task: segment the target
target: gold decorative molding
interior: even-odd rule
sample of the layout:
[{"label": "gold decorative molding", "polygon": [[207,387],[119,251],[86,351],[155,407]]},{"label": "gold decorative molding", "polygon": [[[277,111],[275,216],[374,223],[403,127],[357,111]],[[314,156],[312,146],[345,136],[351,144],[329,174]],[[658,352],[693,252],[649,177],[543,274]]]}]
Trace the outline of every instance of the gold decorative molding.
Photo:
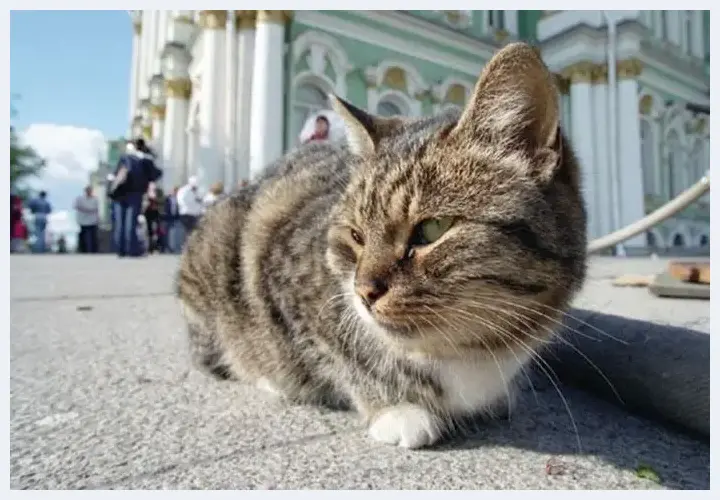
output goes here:
[{"label": "gold decorative molding", "polygon": [[509,36],[510,34],[509,32],[503,29],[497,29],[499,30],[495,30],[494,35],[495,40],[500,43],[504,42]]},{"label": "gold decorative molding", "polygon": [[617,75],[618,79],[632,79],[637,78],[641,74],[642,70],[642,64],[639,60],[635,59],[628,59],[628,60],[617,61]]},{"label": "gold decorative molding", "polygon": [[152,139],[152,125],[142,126],[142,134],[145,139],[148,140]]},{"label": "gold decorative molding", "polygon": [[277,10],[258,10],[257,13],[257,23],[271,23],[284,25],[290,22],[293,16],[293,11]]},{"label": "gold decorative molding", "polygon": [[242,30],[251,29],[255,29],[258,17],[258,11],[252,10],[236,10],[234,16],[235,14],[235,26],[238,31]]},{"label": "gold decorative molding", "polygon": [[607,83],[608,79],[608,70],[607,65],[595,65],[592,70],[592,76],[591,74],[593,84],[602,84]]},{"label": "gold decorative molding", "polygon": [[151,117],[156,120],[165,120],[166,108],[164,105],[153,105],[150,110],[151,114]]},{"label": "gold decorative molding", "polygon": [[568,79],[572,83],[592,83],[593,71],[596,65],[594,63],[587,61],[583,61],[573,64],[562,70],[561,74],[563,78]]},{"label": "gold decorative molding", "polygon": [[174,17],[173,21],[179,23],[184,24],[193,25],[196,23],[195,22],[191,16],[185,15],[179,15],[175,17]]},{"label": "gold decorative molding", "polygon": [[394,67],[386,69],[383,80],[383,84],[388,87],[400,90],[407,91],[407,78],[405,72],[402,68]]},{"label": "gold decorative molding", "polygon": [[224,10],[203,10],[199,12],[198,24],[201,28],[217,30],[218,29],[225,29],[228,17],[228,11]]},{"label": "gold decorative molding", "polygon": [[570,90],[570,83],[569,79],[565,78],[561,74],[555,73],[554,75],[556,84],[558,91],[561,95],[568,95]]},{"label": "gold decorative molding", "polygon": [[639,101],[639,110],[640,114],[645,115],[649,115],[651,112],[653,104],[653,97],[650,95],[644,95]]},{"label": "gold decorative molding", "polygon": [[177,98],[186,100],[190,98],[192,91],[192,84],[190,79],[182,78],[167,80],[164,83],[166,93],[168,98]]},{"label": "gold decorative molding", "polygon": [[136,35],[141,35],[142,33],[142,21],[140,20],[133,22],[133,30]]},{"label": "gold decorative molding", "polygon": [[445,102],[453,103],[459,106],[464,106],[466,99],[466,89],[462,86],[458,84],[452,84],[449,88],[445,96]]},{"label": "gold decorative molding", "polygon": [[415,93],[414,98],[417,100],[422,101],[426,99],[430,100],[430,102],[434,104],[436,101],[432,92],[430,89],[425,89],[427,90],[422,90]]}]

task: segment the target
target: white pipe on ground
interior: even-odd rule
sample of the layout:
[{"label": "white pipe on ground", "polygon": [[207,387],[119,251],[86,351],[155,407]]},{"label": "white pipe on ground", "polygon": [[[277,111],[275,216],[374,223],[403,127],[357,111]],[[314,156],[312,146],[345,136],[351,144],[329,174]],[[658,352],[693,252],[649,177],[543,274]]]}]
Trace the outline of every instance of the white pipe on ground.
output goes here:
[{"label": "white pipe on ground", "polygon": [[587,253],[594,253],[609,248],[648,230],[655,225],[670,217],[675,215],[686,208],[706,193],[710,188],[710,171],[708,170],[705,176],[694,185],[664,205],[645,217],[627,226],[612,233],[592,241],[587,248]]}]

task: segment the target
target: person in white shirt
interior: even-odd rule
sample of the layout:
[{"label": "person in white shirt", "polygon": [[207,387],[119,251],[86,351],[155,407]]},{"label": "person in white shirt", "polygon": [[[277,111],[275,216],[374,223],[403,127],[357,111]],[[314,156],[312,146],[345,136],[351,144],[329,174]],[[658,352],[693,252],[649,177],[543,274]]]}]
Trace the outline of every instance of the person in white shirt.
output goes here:
[{"label": "person in white shirt", "polygon": [[94,196],[92,186],[87,186],[84,191],[84,194],[77,197],[74,204],[76,212],[76,220],[80,228],[78,243],[80,253],[98,253],[98,247],[99,200]]},{"label": "person in white shirt", "polygon": [[184,230],[184,236],[186,239],[195,227],[204,210],[203,202],[198,190],[197,181],[197,177],[191,176],[188,180],[187,184],[183,185],[178,191],[177,196],[178,210],[181,224]]},{"label": "person in white shirt", "polygon": [[210,188],[208,192],[203,198],[203,204],[206,210],[220,199],[221,199],[224,193],[224,184],[221,182],[215,182]]}]

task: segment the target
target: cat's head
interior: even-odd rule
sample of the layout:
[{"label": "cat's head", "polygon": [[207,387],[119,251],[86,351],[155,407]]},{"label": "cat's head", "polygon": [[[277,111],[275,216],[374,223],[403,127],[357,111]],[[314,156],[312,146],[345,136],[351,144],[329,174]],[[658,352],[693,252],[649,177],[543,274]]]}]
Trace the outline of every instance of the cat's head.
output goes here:
[{"label": "cat's head", "polygon": [[559,99],[554,79],[532,46],[518,43],[505,47],[487,64],[464,111],[429,119],[413,120],[374,117],[335,97],[333,106],[346,122],[349,146],[358,167],[332,217],[327,250],[328,264],[343,285],[351,307],[377,333],[401,347],[431,355],[451,358],[491,350],[532,348],[549,337],[552,328],[585,276],[586,219],[579,183],[579,167],[559,127]]}]

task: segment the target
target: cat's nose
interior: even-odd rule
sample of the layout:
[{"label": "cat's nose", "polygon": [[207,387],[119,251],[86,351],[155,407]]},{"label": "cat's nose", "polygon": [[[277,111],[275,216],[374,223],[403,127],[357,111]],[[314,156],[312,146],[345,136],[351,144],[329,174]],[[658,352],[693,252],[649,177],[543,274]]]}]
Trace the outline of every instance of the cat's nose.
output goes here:
[{"label": "cat's nose", "polygon": [[368,280],[356,281],[355,286],[355,290],[358,295],[366,306],[370,307],[388,291],[388,286],[386,281],[382,279],[372,279]]}]

